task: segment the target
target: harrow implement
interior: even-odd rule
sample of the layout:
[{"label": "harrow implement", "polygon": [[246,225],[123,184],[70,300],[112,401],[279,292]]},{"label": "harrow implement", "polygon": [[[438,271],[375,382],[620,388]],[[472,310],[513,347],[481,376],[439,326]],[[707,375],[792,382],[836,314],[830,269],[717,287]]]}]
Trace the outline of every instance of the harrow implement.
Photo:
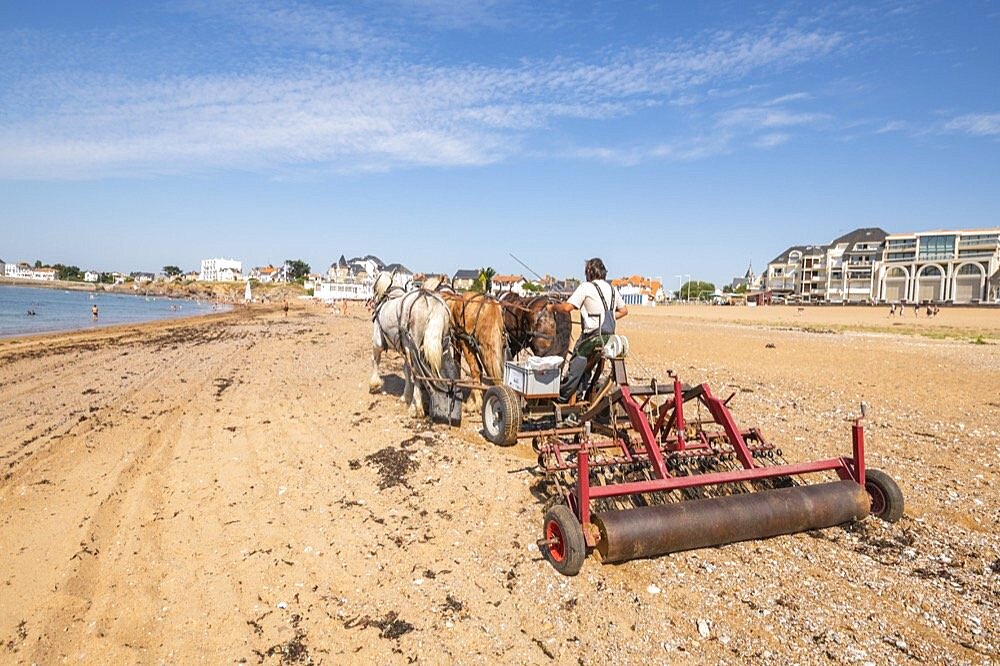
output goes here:
[{"label": "harrow implement", "polygon": [[[611,563],[680,551],[824,528],[859,520],[870,514],[891,522],[903,516],[903,496],[891,476],[865,466],[864,413],[852,422],[852,455],[799,463],[786,463],[780,449],[769,443],[756,428],[739,429],[728,407],[729,400],[716,397],[706,384],[687,386],[671,373],[671,383],[631,386],[621,357],[611,359],[613,388],[604,395],[607,409],[579,426],[554,428],[532,434],[543,489],[552,503],[545,515],[539,547],[556,570],[565,575],[576,575],[589,552],[596,552],[601,561]],[[839,479],[813,483],[821,474]]]}]

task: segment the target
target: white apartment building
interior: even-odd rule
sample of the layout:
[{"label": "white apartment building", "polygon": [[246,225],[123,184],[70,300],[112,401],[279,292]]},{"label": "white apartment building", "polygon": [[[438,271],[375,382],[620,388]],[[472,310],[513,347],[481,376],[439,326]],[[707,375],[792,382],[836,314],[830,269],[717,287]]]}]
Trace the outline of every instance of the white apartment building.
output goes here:
[{"label": "white apartment building", "polygon": [[201,268],[198,280],[203,281],[219,282],[236,281],[242,279],[242,262],[234,259],[214,258],[212,259],[203,259],[201,262]]},{"label": "white apartment building", "polygon": [[998,300],[997,284],[1000,273],[1000,227],[983,229],[943,230],[887,235],[880,268],[880,286],[879,299],[888,302],[947,302],[960,304],[990,302]]}]

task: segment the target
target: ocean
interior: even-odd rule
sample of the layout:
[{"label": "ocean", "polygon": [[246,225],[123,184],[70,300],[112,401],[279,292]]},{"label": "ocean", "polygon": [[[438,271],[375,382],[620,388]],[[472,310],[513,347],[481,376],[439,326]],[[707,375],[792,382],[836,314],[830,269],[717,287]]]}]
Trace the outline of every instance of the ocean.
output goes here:
[{"label": "ocean", "polygon": [[[211,303],[200,303],[190,300],[173,299],[102,292],[74,291],[46,288],[0,285],[0,338],[50,332],[94,329],[113,325],[134,323],[204,314],[220,310]],[[98,319],[92,317],[92,307],[98,306]]]}]

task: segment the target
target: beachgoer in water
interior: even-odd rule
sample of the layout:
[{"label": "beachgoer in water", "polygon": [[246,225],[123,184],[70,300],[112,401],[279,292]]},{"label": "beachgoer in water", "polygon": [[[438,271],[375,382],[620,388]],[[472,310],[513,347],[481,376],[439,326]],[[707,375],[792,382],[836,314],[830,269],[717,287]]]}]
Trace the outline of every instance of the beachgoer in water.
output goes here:
[{"label": "beachgoer in water", "polygon": [[99,315],[99,312],[97,304],[93,305],[91,310],[92,314],[92,318],[93,320],[97,320]]}]

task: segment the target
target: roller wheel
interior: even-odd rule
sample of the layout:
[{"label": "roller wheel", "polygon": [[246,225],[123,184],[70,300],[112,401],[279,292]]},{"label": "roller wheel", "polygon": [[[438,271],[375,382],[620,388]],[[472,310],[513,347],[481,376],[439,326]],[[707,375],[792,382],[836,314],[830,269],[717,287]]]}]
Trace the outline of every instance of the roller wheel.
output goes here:
[{"label": "roller wheel", "polygon": [[484,396],[482,418],[484,435],[488,441],[501,446],[509,446],[515,444],[522,420],[520,397],[513,389],[503,385],[489,387]]},{"label": "roller wheel", "polygon": [[878,469],[868,469],[865,473],[865,488],[871,499],[871,514],[887,522],[896,522],[903,516],[904,506],[904,500],[901,490],[891,476]]},{"label": "roller wheel", "polygon": [[552,507],[546,512],[543,525],[543,538],[546,543],[542,547],[542,551],[546,558],[559,573],[568,576],[574,576],[580,571],[586,556],[586,545],[581,525],[572,510],[563,503]]}]

